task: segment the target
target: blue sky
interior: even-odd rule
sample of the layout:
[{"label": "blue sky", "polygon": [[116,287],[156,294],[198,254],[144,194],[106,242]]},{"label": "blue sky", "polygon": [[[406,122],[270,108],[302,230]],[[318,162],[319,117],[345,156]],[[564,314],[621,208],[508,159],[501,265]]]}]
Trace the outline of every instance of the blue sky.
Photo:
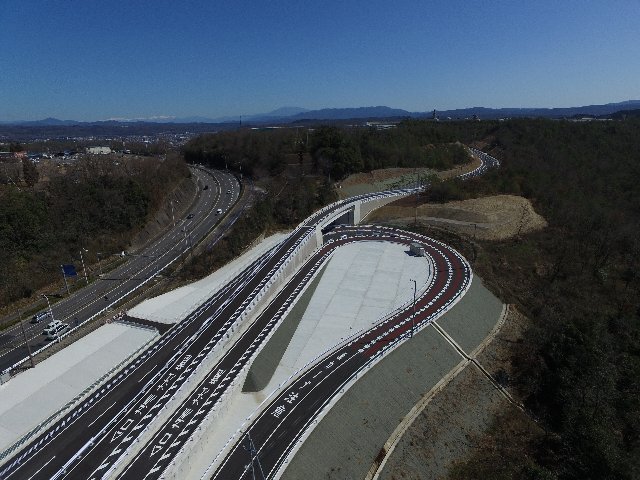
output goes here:
[{"label": "blue sky", "polygon": [[415,111],[481,106],[494,107],[562,107],[640,99],[640,2],[611,0],[463,1],[324,1],[172,0],[0,0],[0,120],[30,120],[48,117],[82,120],[126,118],[245,115],[267,112],[283,106],[314,108],[385,105]]}]

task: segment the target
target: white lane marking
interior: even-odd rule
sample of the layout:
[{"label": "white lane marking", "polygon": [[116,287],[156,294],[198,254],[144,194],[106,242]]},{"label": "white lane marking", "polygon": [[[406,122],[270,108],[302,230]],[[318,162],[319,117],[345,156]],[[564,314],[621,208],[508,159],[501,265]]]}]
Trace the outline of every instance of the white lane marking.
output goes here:
[{"label": "white lane marking", "polygon": [[109,406],[104,412],[97,417],[96,418],[93,422],[92,422],[87,426],[89,427],[92,425],[102,417],[108,410],[114,406],[116,402],[114,400],[114,403]]},{"label": "white lane marking", "polygon": [[30,480],[37,476],[39,472],[43,469],[52,461],[57,457],[55,455],[47,462],[30,477],[29,478],[28,480]]},{"label": "white lane marking", "polygon": [[156,365],[139,380],[138,381],[137,383],[139,383],[148,375],[159,365]]}]

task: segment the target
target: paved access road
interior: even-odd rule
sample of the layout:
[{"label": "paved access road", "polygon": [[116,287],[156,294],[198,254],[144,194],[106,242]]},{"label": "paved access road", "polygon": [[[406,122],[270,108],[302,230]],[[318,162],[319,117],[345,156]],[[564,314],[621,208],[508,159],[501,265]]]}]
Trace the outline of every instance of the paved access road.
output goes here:
[{"label": "paved access road", "polygon": [[[356,334],[303,372],[285,388],[276,394],[265,409],[251,422],[210,478],[215,479],[251,479],[253,474],[250,455],[251,447],[255,448],[255,456],[260,459],[253,462],[257,477],[262,478],[261,468],[265,478],[273,478],[284,465],[285,460],[308,429],[339,392],[375,361],[377,356],[410,337],[414,326],[416,330],[441,315],[465,293],[471,282],[472,275],[470,267],[464,258],[451,248],[439,242],[414,234],[385,228],[341,227],[328,234],[329,242],[317,255],[349,242],[360,241],[386,241],[408,245],[415,241],[422,244],[433,265],[431,283],[415,301],[415,318],[412,301],[367,331]],[[249,435],[253,444],[249,447]]]},{"label": "paved access road", "polygon": [[[152,279],[169,264],[179,258],[190,246],[194,245],[210,231],[238,199],[240,187],[234,176],[228,173],[191,167],[191,171],[196,180],[194,188],[198,189],[197,200],[190,210],[184,214],[184,218],[176,218],[174,227],[170,229],[157,240],[135,255],[127,255],[127,261],[116,269],[106,273],[92,283],[52,306],[53,318],[67,323],[74,328],[104,312],[130,293],[141,287]],[[28,354],[23,334],[18,324],[0,334],[0,371],[6,370],[27,358]],[[25,318],[24,325],[32,352],[44,348],[49,344],[42,332],[51,318],[49,317],[35,325]],[[79,277],[78,282],[83,283],[85,278]],[[219,208],[223,214],[216,214]]]}]

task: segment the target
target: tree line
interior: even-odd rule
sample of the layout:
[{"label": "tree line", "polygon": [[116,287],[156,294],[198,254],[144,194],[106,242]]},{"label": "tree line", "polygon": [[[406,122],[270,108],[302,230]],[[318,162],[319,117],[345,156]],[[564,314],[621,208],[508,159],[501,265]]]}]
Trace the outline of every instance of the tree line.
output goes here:
[{"label": "tree line", "polygon": [[424,122],[406,121],[400,123],[395,129],[379,130],[372,127],[341,128],[334,126],[323,126],[310,130],[303,128],[286,128],[266,131],[244,130],[203,135],[191,140],[184,148],[185,160],[190,163],[203,163],[215,168],[226,168],[259,178],[281,174],[286,167],[288,155],[297,155],[300,160],[304,154],[312,158],[313,173],[325,176],[335,181],[340,180],[352,173],[367,172],[375,169],[395,167],[421,167],[437,169],[447,169],[469,161],[468,153],[457,140],[456,132],[442,131],[437,127]]},{"label": "tree line", "polygon": [[127,249],[129,242],[161,204],[167,192],[189,173],[183,160],[175,153],[163,161],[148,157],[117,163],[108,158],[88,158],[69,167],[65,174],[57,175],[30,188],[18,188],[12,185],[0,187],[0,261],[0,305],[6,305],[14,301],[30,296],[41,287],[60,279],[60,264],[79,262],[79,250],[86,247],[91,253],[87,260],[97,261],[96,252],[114,253]]},{"label": "tree line", "polygon": [[[474,268],[506,302],[515,303],[532,320],[523,343],[514,346],[511,353],[516,375],[510,381],[524,399],[527,409],[538,421],[536,428],[523,428],[515,413],[501,415],[469,463],[458,466],[452,478],[476,477],[547,479],[631,479],[640,477],[640,184],[640,149],[636,148],[640,127],[638,118],[621,121],[580,123],[567,121],[527,120],[450,125],[443,128],[459,131],[461,140],[486,139],[485,149],[502,160],[501,168],[471,182],[453,182],[446,193],[465,198],[485,194],[504,193],[526,196],[549,222],[549,228],[509,241],[480,243],[480,252]],[[544,433],[536,435],[539,426]]]}]

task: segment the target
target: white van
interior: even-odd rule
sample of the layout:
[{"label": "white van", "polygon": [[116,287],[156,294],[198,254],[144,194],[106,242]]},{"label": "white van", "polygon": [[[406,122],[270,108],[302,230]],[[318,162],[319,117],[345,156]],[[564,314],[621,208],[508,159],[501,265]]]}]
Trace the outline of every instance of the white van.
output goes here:
[{"label": "white van", "polygon": [[222,209],[217,209],[216,214],[216,215],[220,215],[222,213]]},{"label": "white van", "polygon": [[51,329],[47,335],[46,334],[46,339],[49,340],[54,340],[56,339],[66,331],[69,329],[69,325],[66,323],[60,323]]},{"label": "white van", "polygon": [[43,335],[48,335],[50,331],[55,330],[55,329],[58,325],[62,324],[62,322],[58,320],[54,320],[48,324],[47,325],[43,331]]}]

